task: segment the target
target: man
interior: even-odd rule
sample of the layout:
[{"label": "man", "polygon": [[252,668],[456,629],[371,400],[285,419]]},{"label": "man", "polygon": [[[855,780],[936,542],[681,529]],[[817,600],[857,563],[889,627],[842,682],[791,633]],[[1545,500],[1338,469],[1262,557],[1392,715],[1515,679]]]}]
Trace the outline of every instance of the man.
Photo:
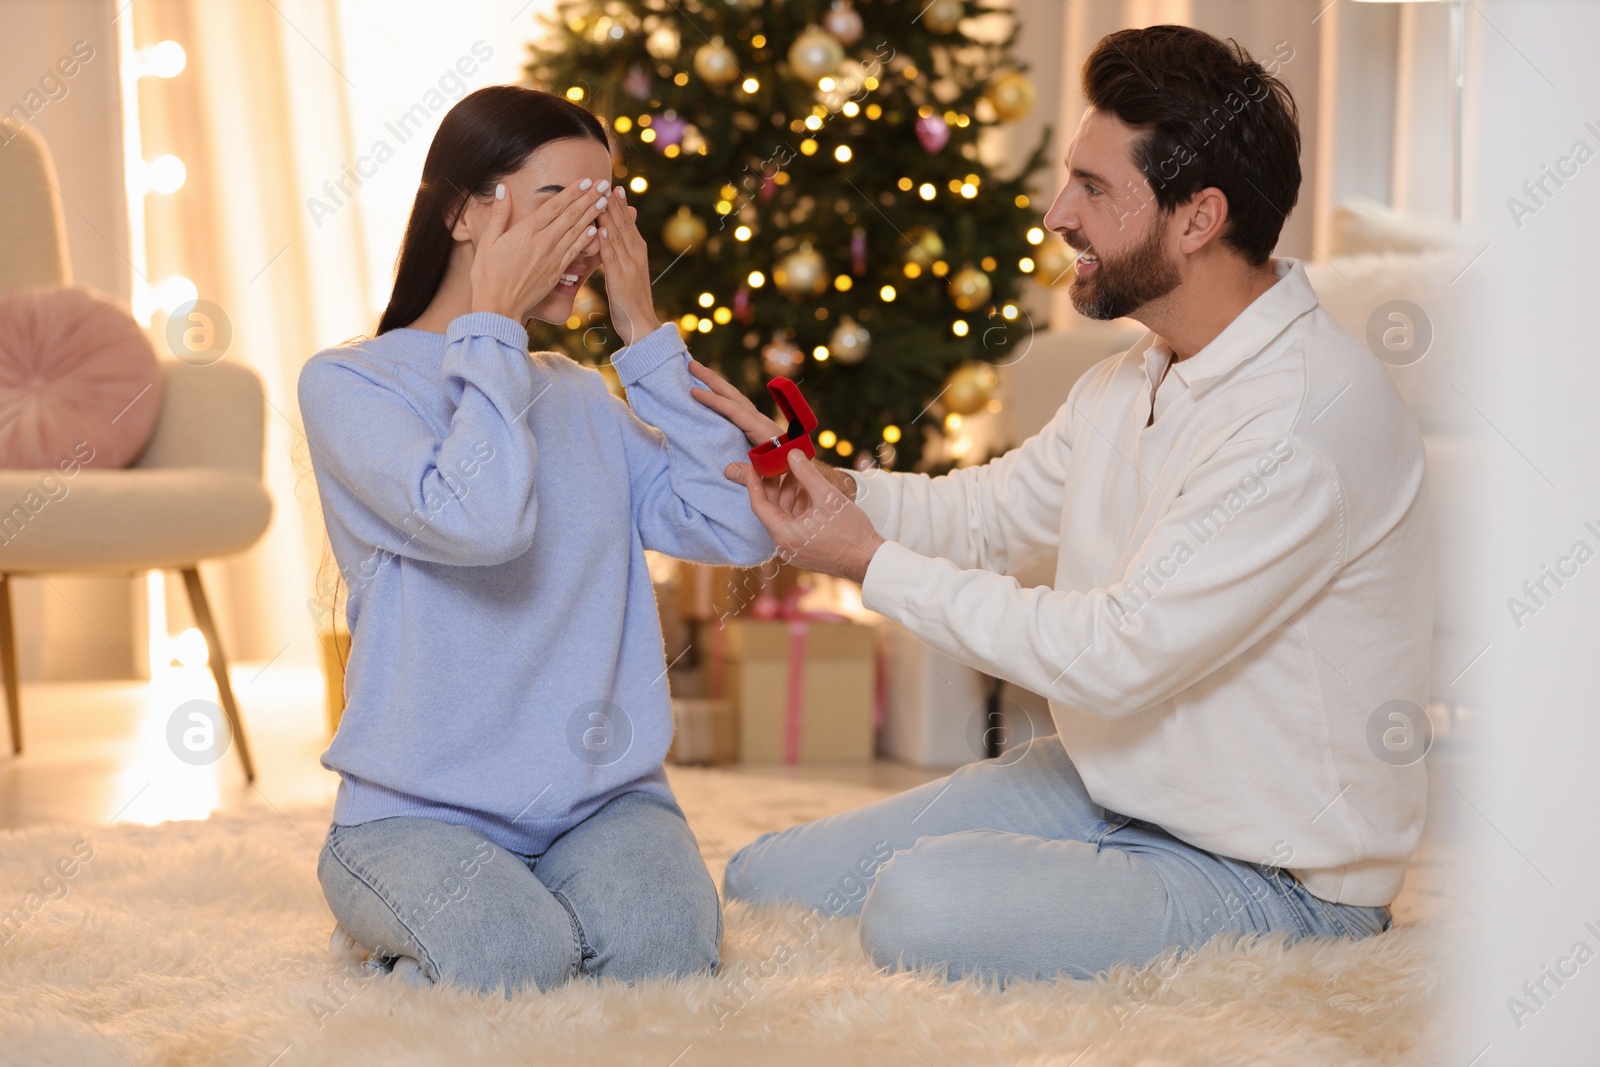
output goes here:
[{"label": "man", "polygon": [[[1322,310],[1299,262],[1269,257],[1300,188],[1298,116],[1288,89],[1239,48],[1187,27],[1160,26],[1108,35],[1086,61],[1082,79],[1089,108],[1070,146],[1068,180],[1045,219],[1079,254],[1073,304],[1091,318],[1133,317],[1149,330],[1134,347],[1088,371],[1045,430],[992,463],[943,476],[834,470],[798,458],[780,486],[731,464],[782,554],[800,566],[861,581],[864,601],[936,649],[1048,698],[1058,734],[868,807],[759,838],[731,859],[724,884],[730,900],[796,900],[833,914],[860,914],[862,943],[880,965],[924,964],[1009,977],[1090,976],[1232,932],[1357,938],[1385,930],[1424,816],[1425,773],[1419,761],[1402,766],[1368,738],[1391,726],[1384,710],[1426,704],[1432,595],[1422,440],[1379,361]],[[1007,573],[1052,550],[1060,555],[1053,587],[1024,588]]]}]

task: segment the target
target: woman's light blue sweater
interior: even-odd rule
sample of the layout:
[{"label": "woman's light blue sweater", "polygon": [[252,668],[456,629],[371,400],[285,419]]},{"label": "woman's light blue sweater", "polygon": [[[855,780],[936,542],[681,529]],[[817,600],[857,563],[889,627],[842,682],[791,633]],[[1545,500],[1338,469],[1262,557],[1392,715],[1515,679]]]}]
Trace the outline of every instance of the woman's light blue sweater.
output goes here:
[{"label": "woman's light blue sweater", "polygon": [[753,565],[770,557],[775,548],[750,509],[746,490],[721,472],[748,449],[741,431],[689,395],[697,383],[675,324],[668,323],[612,357],[630,404],[611,396],[600,374],[556,353],[528,353],[525,328],[497,313],[470,313],[452,320],[444,335],[405,328],[314,356],[299,376],[299,402],[333,554],[349,588],[347,616],[352,637],[343,719],[322,763],[342,776],[333,819],[347,825],[405,814],[474,827],[503,847],[534,855],[619,793],[638,789],[671,796],[661,767],[673,733],[663,642],[645,548],[696,561]]}]

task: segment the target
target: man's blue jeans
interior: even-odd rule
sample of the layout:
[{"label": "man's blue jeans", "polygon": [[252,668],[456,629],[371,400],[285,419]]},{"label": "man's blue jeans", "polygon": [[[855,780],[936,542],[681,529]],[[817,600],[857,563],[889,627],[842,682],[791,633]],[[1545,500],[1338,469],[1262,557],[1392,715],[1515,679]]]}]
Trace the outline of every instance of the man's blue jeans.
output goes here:
[{"label": "man's blue jeans", "polygon": [[680,808],[672,800],[634,791],[616,797],[536,856],[506,851],[475,830],[430,819],[398,817],[329,829],[317,872],[332,912],[345,932],[369,952],[369,961],[384,968],[403,960],[412,977],[485,991],[504,986],[507,992],[533,985],[545,991],[578,975],[632,979],[709,971],[717,968],[723,921],[716,889]]},{"label": "man's blue jeans", "polygon": [[1157,827],[1096,806],[1057,737],[1048,735],[1012,753],[962,767],[947,777],[862,808],[761,836],[734,855],[725,872],[724,898],[756,902],[793,900],[832,915],[860,914],[862,945],[880,967],[936,965],[953,978],[975,972],[1000,978],[1093,977],[1119,964],[1142,965],[1172,948],[1191,949],[1225,933],[1286,933],[1290,941],[1308,937],[1361,938],[1389,928],[1388,908],[1334,904],[1311,896],[1286,870],[1220,857],[1180,841]]}]

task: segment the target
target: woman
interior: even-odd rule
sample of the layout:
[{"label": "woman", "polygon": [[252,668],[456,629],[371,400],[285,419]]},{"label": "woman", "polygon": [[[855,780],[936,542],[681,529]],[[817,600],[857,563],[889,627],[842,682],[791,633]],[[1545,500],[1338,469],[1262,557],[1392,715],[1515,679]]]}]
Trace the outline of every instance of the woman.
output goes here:
[{"label": "woman", "polygon": [[[373,340],[318,353],[300,375],[299,398],[331,545],[350,592],[347,612],[352,641],[344,719],[322,762],[342,779],[318,873],[342,940],[353,939],[372,965],[483,990],[554,986],[575,975],[633,977],[692,973],[716,967],[722,920],[715,888],[662,771],[672,729],[662,638],[644,549],[701,561],[753,566],[774,552],[740,485],[723,477],[724,465],[778,430],[724,380],[690,360],[674,325],[660,325],[652,306],[646,249],[621,188],[608,185],[613,166],[604,127],[585,109],[549,93],[498,85],[468,95],[447,114],[431,146],[400,252],[393,294]],[[602,265],[614,324],[625,346],[611,358],[633,409],[610,395],[601,375],[553,352],[528,353],[525,320],[566,321],[580,284]],[[718,394],[715,408],[694,399],[696,376]]]}]

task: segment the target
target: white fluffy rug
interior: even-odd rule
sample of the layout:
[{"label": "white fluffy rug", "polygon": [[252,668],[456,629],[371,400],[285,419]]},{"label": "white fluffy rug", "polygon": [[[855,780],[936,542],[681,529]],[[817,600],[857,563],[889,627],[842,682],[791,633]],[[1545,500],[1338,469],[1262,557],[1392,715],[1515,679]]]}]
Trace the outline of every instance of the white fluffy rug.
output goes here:
[{"label": "white fluffy rug", "polygon": [[[925,975],[875,973],[858,945],[854,920],[811,921],[796,910],[729,908],[721,974],[629,986],[589,982],[506,1001],[359,977],[326,948],[332,923],[313,872],[327,811],[263,812],[147,827],[61,827],[0,834],[0,909],[22,908],[20,929],[0,923],[0,1060],[7,1064],[109,1065],[202,1064],[606,1064],[683,1067],[702,1064],[1025,1064],[1040,1067],[1205,1064],[1247,1065],[1414,1064],[1431,1061],[1422,1044],[1438,995],[1429,969],[1428,924],[1412,924],[1361,943],[1213,945],[1196,954],[1095,982],[1017,983],[1002,991]],[[859,805],[884,794],[872,790],[672,767],[671,777],[718,884],[727,856],[758,833]],[[63,857],[73,877],[46,882]]]}]

